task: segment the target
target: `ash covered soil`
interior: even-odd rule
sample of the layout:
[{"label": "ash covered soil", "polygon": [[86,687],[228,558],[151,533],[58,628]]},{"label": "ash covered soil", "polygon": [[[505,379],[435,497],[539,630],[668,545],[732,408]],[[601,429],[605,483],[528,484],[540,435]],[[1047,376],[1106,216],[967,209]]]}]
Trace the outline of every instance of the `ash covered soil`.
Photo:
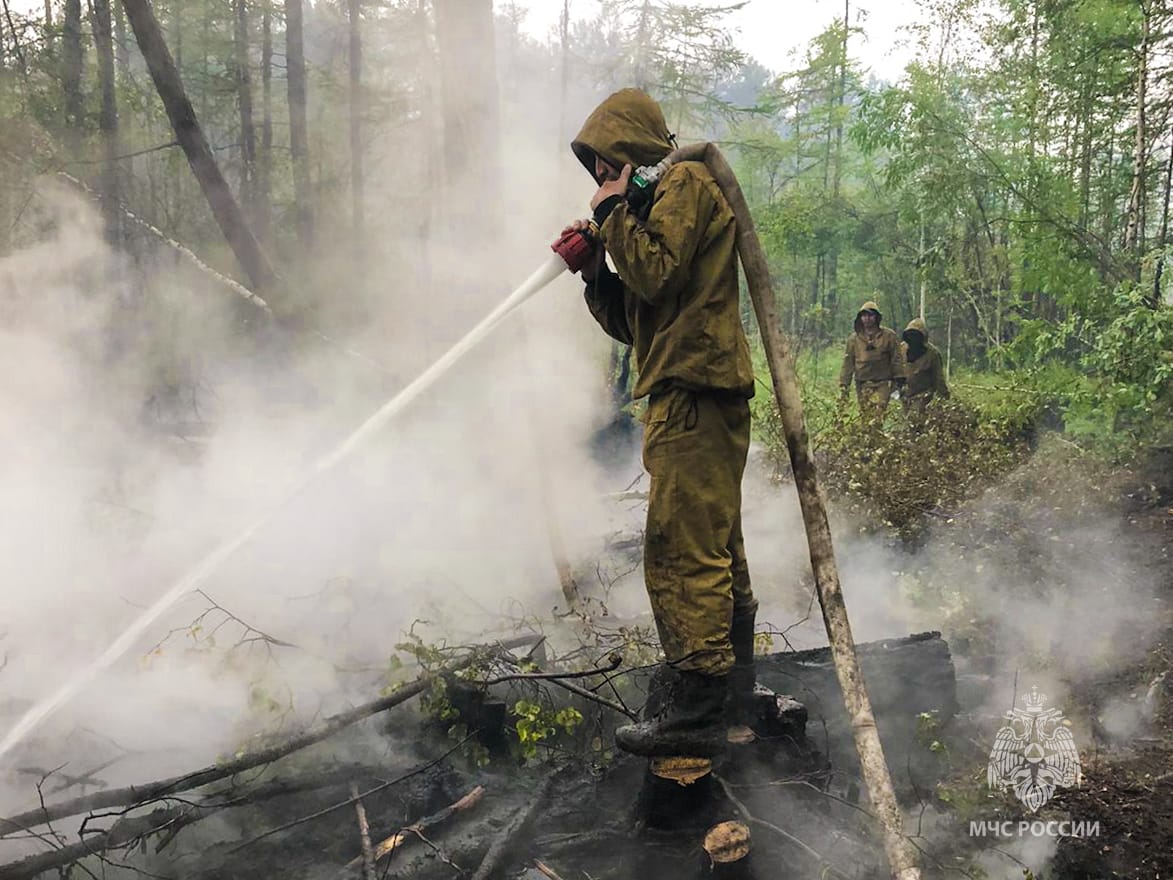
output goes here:
[{"label": "ash covered soil", "polygon": [[[930,849],[938,865],[989,877],[1126,878],[1145,880],[1173,877],[1173,523],[1173,463],[1168,450],[1154,452],[1147,464],[1130,470],[1099,465],[1069,448],[1051,449],[1033,458],[1003,483],[997,496],[965,515],[953,544],[956,555],[973,554],[983,542],[1000,544],[1023,573],[992,599],[1011,612],[1018,607],[1025,622],[1020,628],[989,628],[981,609],[964,608],[972,617],[945,625],[959,673],[960,714],[939,736],[948,751],[934,800],[942,818]],[[1062,789],[1034,814],[1008,793],[992,794],[985,784],[989,747],[1012,699],[1005,683],[1014,680],[1019,696],[1038,678],[1070,723],[1083,768],[1080,786]],[[971,838],[970,821],[1098,822],[1098,834],[1043,840]],[[1083,610],[1067,618],[1054,610],[1065,605]]]}]

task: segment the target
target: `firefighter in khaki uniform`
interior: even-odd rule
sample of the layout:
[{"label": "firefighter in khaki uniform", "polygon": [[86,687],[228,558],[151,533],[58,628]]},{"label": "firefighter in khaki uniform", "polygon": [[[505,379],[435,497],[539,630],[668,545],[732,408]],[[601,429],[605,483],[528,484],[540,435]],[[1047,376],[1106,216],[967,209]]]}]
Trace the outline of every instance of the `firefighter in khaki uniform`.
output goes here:
[{"label": "firefighter in khaki uniform", "polygon": [[905,411],[911,416],[923,416],[930,402],[936,397],[948,400],[950,393],[945,377],[943,358],[939,349],[928,341],[929,335],[924,321],[915,317],[907,326],[903,334],[906,366],[906,383],[902,396]]},{"label": "firefighter in khaki uniform", "polygon": [[904,383],[905,371],[902,342],[894,331],[881,325],[882,315],[876,302],[868,301],[861,306],[854,321],[854,331],[848,338],[839,380],[842,400],[848,399],[853,379],[856,388],[861,414],[866,421],[877,424],[883,420],[892,391]]},{"label": "firefighter in khaki uniform", "polygon": [[[633,397],[648,397],[642,459],[651,479],[645,536],[645,581],[666,661],[657,676],[664,685],[660,709],[650,719],[617,730],[618,747],[643,756],[713,756],[725,748],[726,724],[752,704],[754,622],[757,604],[751,589],[741,530],[741,482],[750,440],[749,400],[755,391],[748,345],[739,315],[734,216],[719,187],[703,162],[682,162],[669,168],[658,181],[649,208],[638,214],[624,198],[632,168],[658,163],[674,148],[660,106],[640,90],[625,89],[608,97],[590,114],[572,145],[572,151],[600,186],[590,203],[601,246],[582,272],[588,309],[608,335],[633,347],[638,374]],[[563,231],[586,226],[582,220]]]}]

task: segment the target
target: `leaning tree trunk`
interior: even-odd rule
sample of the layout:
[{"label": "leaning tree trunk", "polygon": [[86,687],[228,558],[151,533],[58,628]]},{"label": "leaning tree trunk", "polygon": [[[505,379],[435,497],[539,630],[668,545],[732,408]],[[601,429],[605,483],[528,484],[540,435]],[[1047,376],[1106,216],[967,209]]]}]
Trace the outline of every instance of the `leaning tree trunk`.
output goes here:
[{"label": "leaning tree trunk", "polygon": [[118,124],[115,73],[115,55],[110,0],[92,0],[94,35],[98,53],[98,67],[101,96],[99,127],[102,140],[103,162],[99,188],[107,241],[114,245],[120,244],[122,240],[122,212],[119,205],[118,136]]},{"label": "leaning tree trunk", "polygon": [[215,219],[255,291],[263,295],[272,287],[275,280],[274,270],[245,220],[217,164],[183,87],[179,73],[163,38],[162,32],[148,0],[122,0],[140,49],[167,113],[176,137],[203,192]]},{"label": "leaning tree trunk", "polygon": [[[0,7],[3,13],[3,20],[7,24],[12,40],[12,50],[15,56],[19,72],[23,80],[27,82],[29,70],[27,62],[21,43],[20,35],[15,26],[9,5],[8,0],[1,0]],[[51,55],[51,42],[47,34],[46,39],[46,53]]]},{"label": "leaning tree trunk", "polygon": [[285,0],[287,81],[290,127],[290,147],[294,187],[296,224],[299,242],[305,248],[313,242],[313,210],[309,166],[308,143],[306,71],[304,53],[302,0]]}]

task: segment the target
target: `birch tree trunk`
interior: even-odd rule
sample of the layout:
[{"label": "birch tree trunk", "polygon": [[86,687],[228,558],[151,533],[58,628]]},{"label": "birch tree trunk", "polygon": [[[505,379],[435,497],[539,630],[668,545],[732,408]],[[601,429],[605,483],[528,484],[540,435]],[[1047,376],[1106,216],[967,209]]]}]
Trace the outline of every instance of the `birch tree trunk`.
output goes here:
[{"label": "birch tree trunk", "polygon": [[1166,161],[1163,192],[1161,219],[1157,249],[1158,254],[1154,274],[1152,293],[1151,297],[1147,297],[1150,307],[1155,309],[1160,306],[1162,299],[1162,282],[1164,267],[1168,257],[1165,251],[1168,241],[1171,187],[1173,187],[1173,148]]}]

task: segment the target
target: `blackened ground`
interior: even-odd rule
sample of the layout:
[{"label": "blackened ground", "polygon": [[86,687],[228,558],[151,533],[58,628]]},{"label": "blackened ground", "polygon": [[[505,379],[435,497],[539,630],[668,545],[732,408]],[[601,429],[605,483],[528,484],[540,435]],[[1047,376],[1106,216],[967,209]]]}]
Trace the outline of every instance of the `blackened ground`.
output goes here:
[{"label": "blackened ground", "polygon": [[[740,877],[773,878],[781,864],[795,880],[840,876],[863,878],[884,876],[883,856],[873,822],[861,806],[852,747],[827,650],[762,657],[761,681],[800,696],[812,706],[807,738],[788,732],[735,748],[715,763],[715,773],[685,788],[650,776],[648,761],[565,748],[553,760],[522,765],[499,753],[486,768],[475,768],[457,752],[442,730],[423,722],[415,711],[403,709],[383,720],[381,733],[354,731],[352,737],[379,735],[385,742],[385,761],[376,766],[353,766],[353,782],[363,791],[441,757],[440,764],[364,800],[375,842],[459,800],[478,784],[486,789],[482,802],[409,840],[380,866],[380,875],[438,880],[474,873],[488,851],[545,789],[547,795],[505,853],[497,876],[514,876],[539,858],[565,878],[672,880],[711,877],[711,865],[701,846],[707,828],[736,818],[749,823],[753,844],[751,861]],[[348,798],[348,791],[333,773],[328,788],[224,812],[185,831],[178,841],[154,857],[133,857],[133,863],[162,877],[332,879],[359,874],[343,867],[360,853],[356,817],[349,806],[298,822]],[[953,680],[948,648],[936,633],[860,646],[865,672],[875,687],[877,719],[885,745],[896,756],[905,755],[919,712],[929,707],[952,713]],[[272,773],[295,773],[301,778],[326,778],[333,754],[349,752],[345,737]],[[294,822],[299,824],[275,834],[260,835]]]}]

